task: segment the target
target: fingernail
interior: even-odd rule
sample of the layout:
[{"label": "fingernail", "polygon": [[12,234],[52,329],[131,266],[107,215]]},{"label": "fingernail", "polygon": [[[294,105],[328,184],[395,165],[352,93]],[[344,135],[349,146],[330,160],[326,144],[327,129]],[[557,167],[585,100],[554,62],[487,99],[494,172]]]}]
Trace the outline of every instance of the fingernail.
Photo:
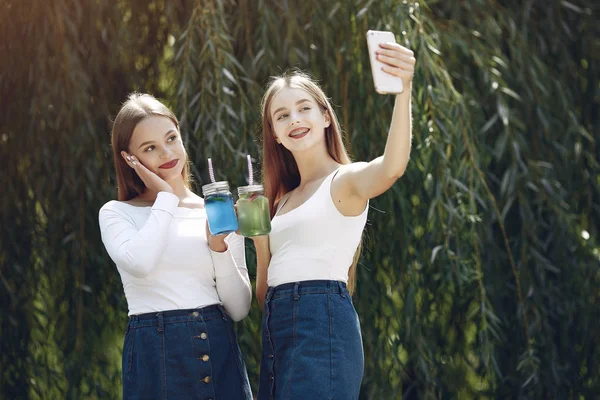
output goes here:
[{"label": "fingernail", "polygon": [[134,160],[132,163],[135,167],[137,164]]},{"label": "fingernail", "polygon": [[128,156],[125,158],[130,161],[132,159],[130,158],[132,157]]}]

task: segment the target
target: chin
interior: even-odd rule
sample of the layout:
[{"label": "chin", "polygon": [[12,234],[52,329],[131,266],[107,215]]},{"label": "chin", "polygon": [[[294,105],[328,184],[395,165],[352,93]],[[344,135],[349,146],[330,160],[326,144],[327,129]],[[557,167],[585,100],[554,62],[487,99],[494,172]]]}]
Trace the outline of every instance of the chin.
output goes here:
[{"label": "chin", "polygon": [[288,150],[293,153],[303,153],[309,151],[313,151],[318,147],[320,143],[318,142],[307,142],[303,143],[299,143],[294,146],[289,146]]}]

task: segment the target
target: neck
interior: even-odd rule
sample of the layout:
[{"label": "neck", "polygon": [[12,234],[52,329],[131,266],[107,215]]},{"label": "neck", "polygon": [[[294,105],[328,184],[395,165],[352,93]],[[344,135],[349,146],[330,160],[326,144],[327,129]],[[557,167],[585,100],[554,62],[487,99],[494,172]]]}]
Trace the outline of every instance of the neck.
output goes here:
[{"label": "neck", "polygon": [[328,175],[339,166],[339,163],[337,162],[330,156],[324,143],[323,144],[308,151],[293,154],[295,160],[297,164],[300,175],[300,182],[299,187],[303,187],[307,183]]}]

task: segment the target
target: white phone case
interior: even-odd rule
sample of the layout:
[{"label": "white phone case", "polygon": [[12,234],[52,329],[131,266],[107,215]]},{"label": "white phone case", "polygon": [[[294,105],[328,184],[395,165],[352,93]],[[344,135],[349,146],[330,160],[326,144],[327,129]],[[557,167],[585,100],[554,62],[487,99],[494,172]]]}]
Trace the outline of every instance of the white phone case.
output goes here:
[{"label": "white phone case", "polygon": [[382,68],[385,64],[378,60],[377,60],[375,52],[380,49],[379,44],[382,43],[391,42],[395,43],[395,37],[392,32],[384,31],[377,31],[369,30],[366,35],[369,55],[372,73],[375,89],[379,94],[398,94],[403,92],[403,87],[402,80],[398,77],[389,74],[383,71]]}]

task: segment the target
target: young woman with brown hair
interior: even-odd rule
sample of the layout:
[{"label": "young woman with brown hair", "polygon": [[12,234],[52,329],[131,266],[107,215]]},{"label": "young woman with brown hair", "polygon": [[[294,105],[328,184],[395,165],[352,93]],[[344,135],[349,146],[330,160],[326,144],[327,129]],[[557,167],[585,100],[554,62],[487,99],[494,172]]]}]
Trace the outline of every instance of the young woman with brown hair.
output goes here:
[{"label": "young woman with brown hair", "polygon": [[118,186],[118,201],[109,201],[100,209],[99,220],[103,243],[120,273],[129,309],[129,316],[123,350],[123,399],[153,398],[252,399],[249,382],[232,323],[245,317],[249,310],[252,294],[246,265],[243,238],[235,234],[213,237],[207,228],[204,200],[191,191],[187,153],[183,144],[177,119],[169,109],[155,98],[146,94],[132,94],[121,108],[114,122],[112,134],[112,147]]},{"label": "young woman with brown hair", "polygon": [[268,237],[254,237],[257,252],[257,299],[264,309],[263,330],[263,345],[258,399],[358,399],[364,362],[359,320],[353,306],[349,289],[354,286],[357,252],[367,217],[368,201],[389,189],[404,172],[408,162],[411,145],[411,84],[415,61],[412,51],[397,44],[382,44],[377,56],[385,65],[383,70],[403,81],[405,91],[397,96],[384,154],[370,162],[351,162],[343,143],[341,130],[336,116],[326,96],[315,82],[300,72],[273,79],[263,98],[263,175],[265,191],[270,203],[272,230]]}]

